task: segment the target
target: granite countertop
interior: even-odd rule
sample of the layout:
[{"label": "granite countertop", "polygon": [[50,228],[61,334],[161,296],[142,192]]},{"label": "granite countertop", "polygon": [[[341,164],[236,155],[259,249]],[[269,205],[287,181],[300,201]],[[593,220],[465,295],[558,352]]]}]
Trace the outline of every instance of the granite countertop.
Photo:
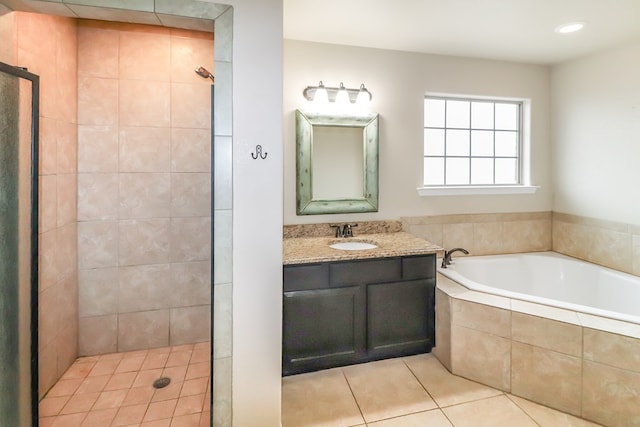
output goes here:
[{"label": "granite countertop", "polygon": [[[347,238],[323,237],[312,237],[284,238],[283,243],[283,265],[323,262],[377,258],[415,255],[432,254],[442,251],[441,247],[405,232],[394,232],[390,233],[363,234]],[[379,247],[372,249],[355,251],[334,249],[328,246],[334,243],[347,241],[362,242],[375,244]]]}]

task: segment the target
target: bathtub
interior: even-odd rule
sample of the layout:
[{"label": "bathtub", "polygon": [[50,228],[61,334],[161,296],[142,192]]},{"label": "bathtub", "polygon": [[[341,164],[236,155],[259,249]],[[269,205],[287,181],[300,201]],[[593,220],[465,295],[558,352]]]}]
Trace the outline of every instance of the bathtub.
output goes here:
[{"label": "bathtub", "polygon": [[536,253],[462,257],[455,257],[448,269],[438,268],[436,296],[436,345],[432,352],[453,374],[481,383],[546,406],[611,427],[640,426],[640,306],[640,278],[551,252]]},{"label": "bathtub", "polygon": [[545,305],[598,316],[640,324],[640,277],[624,273],[579,260],[553,252],[532,253],[455,258],[447,269],[439,268],[437,272],[472,290]]}]

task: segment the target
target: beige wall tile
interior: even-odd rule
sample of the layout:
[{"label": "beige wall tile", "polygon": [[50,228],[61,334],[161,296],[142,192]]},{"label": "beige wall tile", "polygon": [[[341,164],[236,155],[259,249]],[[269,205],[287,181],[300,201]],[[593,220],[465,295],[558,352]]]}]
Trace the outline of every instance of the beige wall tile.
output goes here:
[{"label": "beige wall tile", "polygon": [[73,363],[77,359],[78,353],[78,321],[76,320],[73,324],[65,325],[60,332],[58,339],[56,342],[57,362],[57,377],[60,378]]},{"label": "beige wall tile", "polygon": [[118,275],[118,268],[101,268],[78,271],[79,293],[79,315],[82,317],[97,316],[117,313],[118,307],[118,292],[119,288]]},{"label": "beige wall tile", "polygon": [[118,315],[118,351],[126,351],[159,347],[165,346],[169,346],[169,310],[157,310],[153,311],[130,313],[126,313]]},{"label": "beige wall tile", "polygon": [[43,290],[42,292],[39,292],[38,307],[39,316],[38,323],[38,347],[42,348],[51,343],[54,342],[58,333],[59,323],[59,313],[56,307],[59,289],[59,285],[55,285]]},{"label": "beige wall tile", "polygon": [[199,342],[209,341],[211,336],[211,304],[199,306],[172,308],[170,315],[170,345],[178,345]]},{"label": "beige wall tile", "polygon": [[551,250],[551,225],[550,220],[541,219],[543,220],[515,221],[504,222],[504,243],[503,247],[505,252],[510,253],[524,252],[543,251]]},{"label": "beige wall tile", "polygon": [[197,261],[210,259],[211,249],[211,221],[210,217],[194,217],[192,218],[175,218],[171,219],[171,262]]},{"label": "beige wall tile", "polygon": [[70,122],[56,121],[57,153],[57,172],[60,174],[71,174],[77,172],[77,152],[78,130],[75,117],[74,115],[74,122]]},{"label": "beige wall tile", "polygon": [[588,328],[584,328],[584,359],[640,373],[640,339],[628,337],[607,332]]},{"label": "beige wall tile", "polygon": [[211,212],[211,173],[173,173],[171,176],[171,216],[174,217],[199,217],[209,216]]},{"label": "beige wall tile", "polygon": [[94,222],[82,222],[78,223],[78,265],[80,269],[83,269],[118,266],[118,226],[117,222],[111,221],[96,221]]},{"label": "beige wall tile", "polygon": [[39,203],[40,203],[39,216],[39,224],[40,232],[46,232],[54,229],[57,224],[57,175],[47,175],[45,176],[40,176]]},{"label": "beige wall tile", "polygon": [[487,222],[483,223],[473,223],[474,252],[476,255],[487,254],[494,254],[503,253],[505,236],[503,230],[503,222]]},{"label": "beige wall tile", "polygon": [[79,221],[98,220],[113,220],[118,218],[119,189],[118,180],[118,174],[112,173],[81,173],[77,175],[78,187],[77,215]]},{"label": "beige wall tile", "polygon": [[169,219],[147,219],[143,220],[124,220],[119,222],[119,230],[120,234],[119,245],[119,266],[164,263],[169,262],[170,238],[170,223]]},{"label": "beige wall tile", "polygon": [[159,81],[170,82],[170,62],[171,52],[170,39],[169,35],[122,31],[120,32],[119,57],[119,79],[144,80]]},{"label": "beige wall tile", "polygon": [[57,134],[56,130],[57,126],[57,121],[53,119],[44,117],[40,117],[40,121],[39,162],[39,175],[46,175],[55,174],[57,171]]},{"label": "beige wall tile", "polygon": [[49,389],[54,385],[57,380],[57,346],[55,341],[52,342],[40,349],[38,353],[38,364],[39,370],[38,374],[39,388],[39,396],[44,396]]},{"label": "beige wall tile", "polygon": [[56,218],[58,227],[77,221],[77,174],[64,174],[57,176],[57,213]]},{"label": "beige wall tile", "polygon": [[452,324],[469,328],[507,338],[511,337],[511,312],[507,310],[452,298],[451,313]]},{"label": "beige wall tile", "polygon": [[119,45],[119,32],[113,29],[98,28],[85,25],[86,21],[80,20],[78,24],[78,76],[86,76],[108,78],[118,78]]},{"label": "beige wall tile", "polygon": [[96,173],[96,172],[107,173],[114,173],[118,171],[118,135],[117,126],[78,125],[78,171]]},{"label": "beige wall tile", "polygon": [[464,327],[453,325],[451,330],[452,373],[508,392],[511,387],[510,373],[511,369],[511,340]]},{"label": "beige wall tile", "polygon": [[631,256],[632,242],[632,238],[630,233],[613,231],[602,229],[592,229],[594,244],[588,248],[588,252],[589,260],[601,265],[627,272],[632,271],[632,260]]},{"label": "beige wall tile", "polygon": [[119,172],[170,172],[171,147],[171,134],[169,128],[153,127],[122,127],[119,133]]},{"label": "beige wall tile", "polygon": [[70,276],[77,276],[77,223],[73,222],[56,229],[56,240],[57,244],[56,249],[57,279],[59,281]]},{"label": "beige wall tile", "polygon": [[55,229],[39,234],[38,268],[39,266],[39,287],[41,291],[56,284],[58,276],[56,252],[57,240],[57,234]]},{"label": "beige wall tile", "polygon": [[442,245],[447,249],[458,247],[462,247],[468,250],[471,254],[475,254],[474,239],[474,228],[472,223],[461,223],[449,224],[445,223],[443,226],[443,236]]},{"label": "beige wall tile", "polygon": [[443,241],[443,224],[417,224],[415,225],[409,225],[407,231],[412,234],[418,237],[422,238],[431,242],[437,245],[442,245]]},{"label": "beige wall tile", "polygon": [[118,124],[118,104],[119,84],[118,80],[101,78],[79,76],[78,81],[78,123],[82,125],[114,125]]},{"label": "beige wall tile", "polygon": [[511,393],[575,415],[580,415],[581,407],[581,387],[582,359],[518,342],[513,342],[512,349]]},{"label": "beige wall tile", "polygon": [[119,289],[118,312],[121,313],[144,311],[171,307],[170,298],[175,285],[171,282],[170,268],[169,264],[156,264],[154,265],[143,265],[127,267],[121,267],[119,270]]},{"label": "beige wall tile", "polygon": [[211,131],[208,129],[189,129],[171,128],[171,170],[174,172],[211,172]]},{"label": "beige wall tile", "polygon": [[167,173],[119,173],[119,196],[120,200],[119,215],[119,219],[148,218],[165,218],[170,216],[171,190],[171,176]]},{"label": "beige wall tile", "polygon": [[[120,126],[169,127],[171,113],[170,108],[171,104],[170,99],[170,84],[166,82],[135,80],[120,80],[120,95],[119,110]],[[184,107],[193,110],[193,102],[192,104]]]},{"label": "beige wall tile", "polygon": [[117,337],[118,320],[116,315],[105,315],[107,316],[81,317],[79,320],[78,343],[80,356],[87,356],[117,352]]},{"label": "beige wall tile", "polygon": [[213,40],[193,37],[179,37],[171,35],[171,82],[196,83],[210,85],[211,81],[203,79],[194,73],[195,64],[202,66],[211,72],[215,74],[213,56]]},{"label": "beige wall tile", "polygon": [[210,86],[199,84],[171,83],[171,126],[178,128],[186,128],[207,129],[211,129],[211,93]]},{"label": "beige wall tile", "polygon": [[576,325],[561,322],[516,312],[512,312],[512,339],[519,342],[533,345],[578,357],[582,357],[582,328]]},{"label": "beige wall tile", "polygon": [[592,362],[584,361],[582,416],[587,419],[609,426],[625,426],[634,425],[636,420],[640,419],[640,405],[638,405],[638,396],[640,396],[640,374],[615,368]]},{"label": "beige wall tile", "polygon": [[210,301],[211,295],[211,265],[210,261],[200,261],[196,262],[174,263],[170,265],[171,273],[171,281],[173,289],[169,297],[170,301],[172,307],[190,306],[202,304],[205,301]]},{"label": "beige wall tile", "polygon": [[593,247],[594,241],[590,228],[584,225],[558,221],[554,219],[552,229],[552,233],[553,250],[565,254],[582,259],[589,260],[589,255],[588,248]]}]

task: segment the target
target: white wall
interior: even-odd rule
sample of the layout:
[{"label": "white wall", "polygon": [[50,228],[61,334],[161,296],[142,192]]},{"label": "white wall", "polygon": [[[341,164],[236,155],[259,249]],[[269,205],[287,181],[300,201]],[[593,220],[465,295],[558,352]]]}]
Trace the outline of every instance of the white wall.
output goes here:
[{"label": "white wall", "polygon": [[640,166],[640,41],[552,67],[553,151],[553,172],[555,191],[553,207],[555,211],[632,224],[640,224]]},{"label": "white wall", "polygon": [[[284,224],[383,219],[395,219],[404,216],[468,213],[547,211],[551,209],[549,93],[550,81],[550,67],[544,66],[363,48],[285,40],[284,45]],[[542,186],[535,195],[419,197],[415,189],[422,184],[423,144],[423,97],[426,92],[438,92],[469,95],[526,98],[531,99],[532,107],[531,149],[532,153],[532,184]],[[295,109],[304,109],[306,102],[301,91],[308,85],[316,85],[320,79],[328,86],[336,86],[343,81],[347,87],[358,87],[363,82],[373,94],[371,109],[380,114],[380,203],[378,213],[319,216],[295,216]]]},{"label": "white wall", "polygon": [[[234,7],[233,16],[233,425],[245,427],[276,427],[280,425],[282,287],[282,31],[282,0],[234,0],[227,2]],[[268,154],[266,160],[253,160],[250,155],[259,143]]]}]

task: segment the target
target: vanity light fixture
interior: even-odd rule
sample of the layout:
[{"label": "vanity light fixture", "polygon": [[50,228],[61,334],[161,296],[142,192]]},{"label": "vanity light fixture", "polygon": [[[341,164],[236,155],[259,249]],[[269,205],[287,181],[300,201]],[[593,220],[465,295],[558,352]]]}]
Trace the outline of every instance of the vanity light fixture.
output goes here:
[{"label": "vanity light fixture", "polygon": [[577,22],[572,22],[560,25],[561,26],[556,27],[554,31],[557,33],[563,34],[567,34],[576,32],[582,29],[583,29],[586,24],[585,22],[575,21]]},{"label": "vanity light fixture", "polygon": [[[326,87],[321,80],[317,86],[307,86],[303,91],[303,96],[309,101],[311,101],[315,104],[323,102],[323,99],[336,104],[341,104],[348,106],[355,103],[356,105],[363,106],[368,104],[372,98],[372,94],[366,88],[364,84],[361,84],[359,89],[348,88],[341,82],[339,87]],[[324,98],[324,93],[327,93],[327,98]]]}]

